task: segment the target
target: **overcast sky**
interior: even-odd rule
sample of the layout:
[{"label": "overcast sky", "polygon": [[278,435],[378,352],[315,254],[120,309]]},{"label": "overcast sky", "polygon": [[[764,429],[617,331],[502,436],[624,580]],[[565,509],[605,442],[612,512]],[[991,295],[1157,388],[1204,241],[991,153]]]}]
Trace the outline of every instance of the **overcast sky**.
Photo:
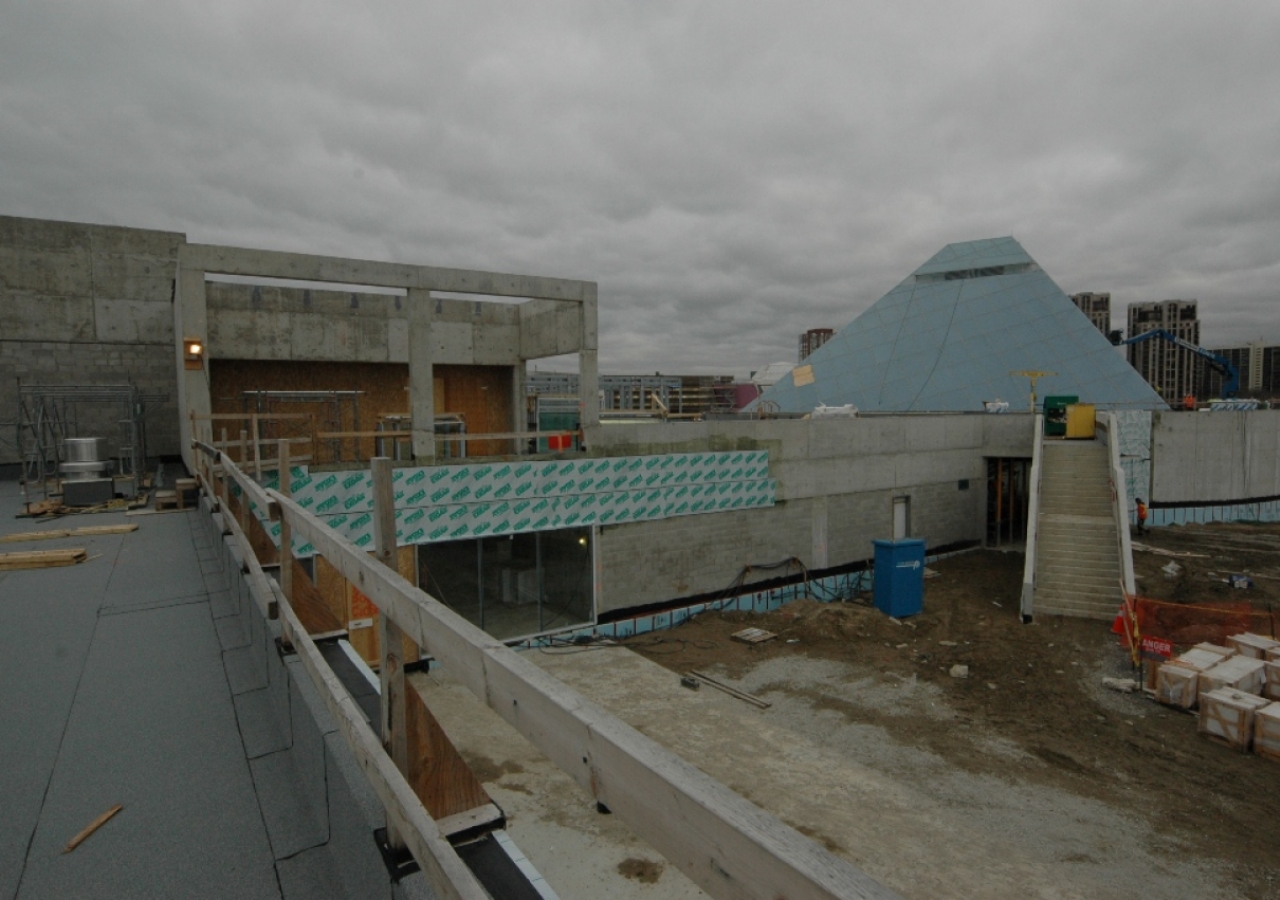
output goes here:
[{"label": "overcast sky", "polygon": [[1012,233],[1065,291],[1110,290],[1118,326],[1128,302],[1198,297],[1205,344],[1280,337],[1280,2],[787,2],[352,3],[3,0],[0,4],[0,213],[182,231],[195,241],[596,280],[600,286],[601,361],[604,371],[739,371],[795,357],[797,333],[809,327],[842,327],[946,243]]}]

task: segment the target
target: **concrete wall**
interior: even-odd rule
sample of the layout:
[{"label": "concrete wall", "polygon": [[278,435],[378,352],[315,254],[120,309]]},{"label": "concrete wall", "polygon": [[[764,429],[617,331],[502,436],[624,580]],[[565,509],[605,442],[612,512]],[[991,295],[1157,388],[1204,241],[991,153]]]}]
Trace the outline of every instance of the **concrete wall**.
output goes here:
[{"label": "concrete wall", "polygon": [[[409,328],[406,296],[211,282],[206,287],[210,353],[213,358],[409,363]],[[521,304],[430,298],[435,307],[431,330],[435,364],[478,365],[516,365],[522,361]],[[576,352],[581,343],[570,329],[559,337],[567,352]],[[549,301],[533,301],[574,313],[571,305]]]},{"label": "concrete wall", "polygon": [[[176,233],[0,216],[0,422],[6,430],[0,437],[0,465],[18,462],[11,423],[17,419],[17,382],[52,384],[139,384],[145,391],[169,394],[170,402],[148,420],[149,450],[153,455],[178,453],[172,302],[177,252],[186,237]],[[115,438],[114,421],[95,422],[86,410],[85,431]]]},{"label": "concrete wall", "polygon": [[1280,410],[1260,410],[1249,412],[1217,412],[1195,413],[1158,411],[1153,414],[1151,456],[1152,502],[1181,504],[1236,501],[1280,496]]},{"label": "concrete wall", "polygon": [[[745,566],[772,563],[794,555],[811,569],[832,567],[870,558],[873,539],[892,537],[894,497],[909,497],[911,536],[924,538],[930,547],[985,538],[986,457],[1031,457],[1032,427],[1029,415],[996,416],[957,415],[870,417],[847,420],[792,420],[606,425],[587,434],[590,452],[603,455],[764,448],[770,452],[770,474],[778,480],[777,505],[772,508],[603,527],[598,537],[599,612],[608,612],[717,591],[729,586]],[[783,574],[764,570],[749,577],[747,583]]]}]

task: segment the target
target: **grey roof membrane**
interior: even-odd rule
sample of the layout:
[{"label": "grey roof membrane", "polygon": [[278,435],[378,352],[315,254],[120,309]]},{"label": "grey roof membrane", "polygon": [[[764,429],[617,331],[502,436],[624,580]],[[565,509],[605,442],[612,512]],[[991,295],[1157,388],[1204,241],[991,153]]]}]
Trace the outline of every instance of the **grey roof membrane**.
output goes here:
[{"label": "grey roof membrane", "polygon": [[1006,400],[1014,410],[1025,408],[1030,389],[1029,378],[1010,374],[1016,371],[1049,371],[1057,374],[1038,379],[1037,396],[1068,394],[1103,407],[1168,408],[1162,399],[1011,236],[947,245],[767,391],[757,402],[773,401],[784,412],[809,412],[819,405],[854,405],[862,412],[982,411],[984,401]]},{"label": "grey roof membrane", "polygon": [[[129,534],[3,544],[4,551],[84,547],[92,558],[76,566],[0,573],[0,600],[7,616],[0,632],[0,825],[0,897],[281,897],[273,857],[238,727],[189,513],[129,519],[118,513],[64,519],[52,524],[12,518],[20,506],[17,484],[0,481],[0,533],[131,522],[141,526]],[[61,853],[68,840],[117,802],[125,808],[72,853]]]}]

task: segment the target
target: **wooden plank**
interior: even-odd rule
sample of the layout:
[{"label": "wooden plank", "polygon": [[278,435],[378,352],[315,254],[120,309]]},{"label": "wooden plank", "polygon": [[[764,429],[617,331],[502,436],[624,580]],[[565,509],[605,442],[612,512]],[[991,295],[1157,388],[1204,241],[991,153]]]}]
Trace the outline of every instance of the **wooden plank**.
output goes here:
[{"label": "wooden plank", "polygon": [[408,748],[412,748],[407,767],[408,779],[431,816],[438,821],[461,816],[494,803],[424,702],[419,692],[411,687],[406,692],[405,714]]},{"label": "wooden plank", "polygon": [[192,419],[200,421],[208,420],[217,421],[245,421],[251,418],[258,418],[262,421],[289,420],[306,419],[312,416],[308,413],[266,413],[262,414],[246,413],[231,413],[197,414],[193,412]]},{"label": "wooden plank", "polygon": [[448,836],[483,828],[489,829],[502,827],[505,822],[505,814],[495,804],[491,803],[449,817],[436,820],[437,827],[443,835]]},{"label": "wooden plank", "polygon": [[70,566],[86,561],[87,555],[83,547],[57,550],[16,552],[0,554],[0,571]]},{"label": "wooden plank", "polygon": [[123,809],[122,804],[116,804],[93,820],[88,826],[72,838],[63,848],[62,853],[69,853],[74,850],[108,821]]},{"label": "wooden plank", "polygon": [[693,670],[686,673],[687,676],[707,684],[728,694],[762,708],[768,708],[773,704],[754,695],[739,690],[699,671]]},{"label": "wooden plank", "polygon": [[70,529],[63,529],[35,532],[26,532],[0,536],[0,543],[31,541],[75,537],[110,535],[127,533],[137,530],[138,524],[123,524],[121,525],[92,526]]},{"label": "wooden plank", "polygon": [[[402,656],[403,638],[401,631],[389,615],[380,617],[379,652],[380,702],[380,733],[383,747],[399,771],[409,776],[409,741],[406,718],[406,687]],[[375,557],[380,564],[394,569],[396,565],[396,528],[391,459],[379,456],[371,461],[372,491]],[[399,849],[403,842],[393,828],[389,817],[387,825],[389,846]],[[428,806],[428,810],[435,819],[439,815]]]},{"label": "wooden plank", "polygon": [[412,436],[412,432],[406,431],[338,431],[336,432],[319,432],[314,436],[318,439],[361,438],[408,438]]},{"label": "wooden plank", "polygon": [[379,799],[389,811],[394,824],[436,895],[451,900],[491,900],[489,895],[462,861],[425,810],[403,774],[399,772],[384,751],[358,706],[332,671],[286,604],[281,604],[281,617],[289,620],[296,637],[295,647],[299,659],[315,683],[321,697]]},{"label": "wooden plank", "polygon": [[[293,587],[293,578],[296,565],[292,545],[292,528],[289,521],[281,516],[278,552],[280,562],[279,581],[282,593],[290,607],[295,603],[295,593]],[[278,449],[277,461],[279,469],[278,486],[279,495],[288,498],[291,494],[291,485],[292,477],[290,461],[290,449],[288,440],[280,440],[277,445]],[[282,620],[282,641],[288,645],[292,645],[294,636],[291,628]]]},{"label": "wooden plank", "polygon": [[293,595],[292,606],[298,618],[304,625],[308,633],[314,636],[329,633],[340,632],[346,634],[344,623],[331,611],[325,599],[300,562],[296,558],[293,562],[293,574],[292,583]]},{"label": "wooden plank", "polygon": [[888,898],[897,895],[578,694],[385,567],[371,565],[366,554],[289,499],[270,492],[294,527],[432,656],[581,785],[713,897],[770,900],[779,897]]}]

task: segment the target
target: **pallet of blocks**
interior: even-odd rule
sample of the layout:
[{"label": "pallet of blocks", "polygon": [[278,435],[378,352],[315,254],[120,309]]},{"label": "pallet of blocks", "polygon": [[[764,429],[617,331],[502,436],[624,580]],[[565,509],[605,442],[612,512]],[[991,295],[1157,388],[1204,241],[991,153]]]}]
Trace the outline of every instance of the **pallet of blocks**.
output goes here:
[{"label": "pallet of blocks", "polygon": [[1260,635],[1247,632],[1227,637],[1227,646],[1235,651],[1238,655],[1255,659],[1263,660],[1267,658],[1268,652],[1275,652],[1280,651],[1280,641]]},{"label": "pallet of blocks", "polygon": [[1264,661],[1264,682],[1262,696],[1272,700],[1280,700],[1280,659]]},{"label": "pallet of blocks", "polygon": [[1173,707],[1190,710],[1196,708],[1199,692],[1199,677],[1201,673],[1232,657],[1235,653],[1228,648],[1210,644],[1200,644],[1180,656],[1161,665],[1156,674],[1156,698],[1161,703]]},{"label": "pallet of blocks", "polygon": [[1254,716],[1254,725],[1253,746],[1255,753],[1280,761],[1280,702],[1272,702],[1267,706],[1257,710]]},{"label": "pallet of blocks", "polygon": [[1266,664],[1263,660],[1240,656],[1233,656],[1200,673],[1198,683],[1198,691],[1202,695],[1224,688],[1236,690],[1246,694],[1260,695],[1263,687],[1264,671]]},{"label": "pallet of blocks", "polygon": [[1200,696],[1199,728],[1200,732],[1220,739],[1242,752],[1248,752],[1253,738],[1255,716],[1259,709],[1272,705],[1270,701],[1252,694],[1224,688],[1211,691]]}]

